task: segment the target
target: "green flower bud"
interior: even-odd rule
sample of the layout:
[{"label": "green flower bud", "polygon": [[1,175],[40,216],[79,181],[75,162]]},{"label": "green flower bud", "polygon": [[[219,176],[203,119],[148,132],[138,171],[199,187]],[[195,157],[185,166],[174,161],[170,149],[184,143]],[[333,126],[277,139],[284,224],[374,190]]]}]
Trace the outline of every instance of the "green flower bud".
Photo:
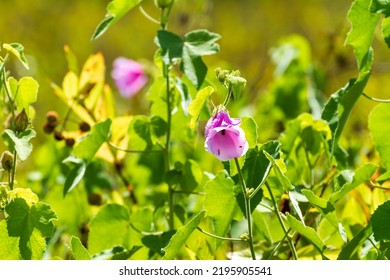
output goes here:
[{"label": "green flower bud", "polygon": [[155,0],[155,4],[157,7],[162,9],[167,8],[170,6],[173,0]]},{"label": "green flower bud", "polygon": [[6,171],[10,171],[13,167],[14,161],[14,157],[12,153],[8,151],[4,151],[1,157],[1,162],[2,168]]},{"label": "green flower bud", "polygon": [[15,119],[14,131],[19,133],[25,131],[27,128],[29,124],[29,120],[27,115],[24,109],[23,108],[22,112],[17,115]]}]

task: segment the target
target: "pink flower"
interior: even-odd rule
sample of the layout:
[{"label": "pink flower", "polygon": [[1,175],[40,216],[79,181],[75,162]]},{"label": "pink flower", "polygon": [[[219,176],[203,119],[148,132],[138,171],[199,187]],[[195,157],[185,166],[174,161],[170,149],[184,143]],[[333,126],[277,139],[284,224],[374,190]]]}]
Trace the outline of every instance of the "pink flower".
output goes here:
[{"label": "pink flower", "polygon": [[241,120],[238,118],[230,118],[229,114],[225,111],[221,110],[207,122],[205,130],[205,135],[206,139],[205,144],[205,149],[209,152],[215,155],[219,160],[224,161],[239,157],[243,155],[247,152],[248,148],[248,143],[245,137],[244,131],[240,128]]},{"label": "pink flower", "polygon": [[144,72],[142,65],[137,62],[123,57],[118,57],[120,58],[115,59],[113,63],[113,69],[111,74],[118,89],[120,93],[124,97],[129,98],[136,94],[136,93],[140,91],[147,81],[147,77]]}]

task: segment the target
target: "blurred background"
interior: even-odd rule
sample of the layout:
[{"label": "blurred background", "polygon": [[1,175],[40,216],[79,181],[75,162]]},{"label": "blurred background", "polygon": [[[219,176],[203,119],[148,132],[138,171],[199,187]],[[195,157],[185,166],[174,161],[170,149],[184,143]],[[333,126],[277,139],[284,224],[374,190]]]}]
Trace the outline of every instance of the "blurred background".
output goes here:
[{"label": "blurred background", "polygon": [[[239,69],[248,82],[244,94],[243,103],[251,104],[244,113],[252,114],[259,121],[261,141],[276,137],[284,129],[283,122],[294,117],[298,114],[311,109],[305,104],[295,104],[288,95],[278,79],[278,69],[286,59],[285,54],[280,46],[287,42],[295,42],[303,53],[300,58],[305,73],[311,71],[318,102],[320,106],[329,96],[347,83],[350,78],[357,77],[356,68],[352,48],[344,46],[344,41],[350,28],[346,15],[351,4],[351,0],[189,0],[177,0],[168,29],[183,35],[193,29],[204,28],[220,34],[223,38],[218,42],[222,48],[219,54],[204,58],[209,68],[209,75],[213,76],[215,68]],[[102,52],[105,58],[107,70],[106,75],[107,82],[115,89],[110,75],[113,60],[120,55],[151,64],[156,47],[153,40],[159,26],[147,19],[138,8],[131,11],[97,40],[92,41],[91,37],[97,25],[104,17],[109,0],[33,0],[29,1],[17,0],[0,0],[0,43],[18,42],[24,45],[26,54],[31,66],[29,71],[22,68],[17,61],[11,61],[10,68],[14,76],[30,75],[34,77],[40,85],[38,101],[35,105],[37,115],[34,124],[38,131],[35,146],[49,139],[41,130],[46,112],[50,110],[65,111],[65,106],[53,93],[50,83],[60,84],[67,71],[64,46],[68,45],[78,57],[81,66],[91,53]],[[374,43],[376,56],[373,76],[368,85],[368,93],[378,97],[386,97],[384,90],[387,83],[389,66],[387,58],[388,51],[378,33]],[[347,128],[359,133],[367,128],[367,115],[375,104],[361,98],[357,104],[352,118]],[[119,105],[125,113],[136,114],[146,106],[137,106],[146,100],[144,94],[139,94],[135,98],[128,100],[115,93]],[[158,19],[159,11],[154,5],[154,0],[143,0],[142,7],[152,16]],[[269,119],[274,119],[275,123],[271,128],[262,126]],[[281,112],[274,113],[278,106]]]}]

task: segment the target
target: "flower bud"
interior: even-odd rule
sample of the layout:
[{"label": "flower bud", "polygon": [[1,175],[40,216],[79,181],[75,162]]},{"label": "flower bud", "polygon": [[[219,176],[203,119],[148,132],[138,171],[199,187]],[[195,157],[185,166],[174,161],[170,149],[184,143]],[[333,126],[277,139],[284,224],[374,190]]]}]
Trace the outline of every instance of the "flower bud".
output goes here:
[{"label": "flower bud", "polygon": [[19,133],[24,131],[27,129],[29,122],[28,116],[27,115],[25,111],[25,109],[23,109],[22,112],[17,115],[15,119],[14,131]]},{"label": "flower bud", "polygon": [[14,161],[14,157],[12,153],[8,151],[4,151],[1,157],[1,162],[2,168],[6,171],[10,171],[13,167]]},{"label": "flower bud", "polygon": [[163,9],[167,8],[171,5],[172,1],[173,0],[155,0],[155,5],[159,8]]}]

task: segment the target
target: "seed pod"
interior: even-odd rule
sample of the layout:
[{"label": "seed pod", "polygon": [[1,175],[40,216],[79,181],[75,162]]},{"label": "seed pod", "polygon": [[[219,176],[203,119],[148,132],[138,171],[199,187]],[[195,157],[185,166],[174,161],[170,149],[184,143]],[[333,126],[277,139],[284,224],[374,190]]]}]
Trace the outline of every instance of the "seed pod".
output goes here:
[{"label": "seed pod", "polygon": [[17,115],[15,119],[14,131],[19,133],[24,131],[27,129],[29,122],[28,116],[27,115],[25,111],[25,109],[23,109],[22,112]]},{"label": "seed pod", "polygon": [[79,124],[79,128],[82,132],[86,132],[90,131],[91,128],[89,124],[85,122],[83,122]]},{"label": "seed pod", "polygon": [[2,168],[6,171],[10,171],[13,167],[14,161],[14,157],[12,153],[8,151],[4,151],[1,157],[1,162]]},{"label": "seed pod", "polygon": [[58,118],[58,113],[55,111],[49,111],[48,113],[47,111],[46,117],[47,121],[52,124],[57,124]]},{"label": "seed pod", "polygon": [[54,136],[55,140],[60,141],[64,140],[64,137],[62,133],[57,131],[57,132],[54,133]]},{"label": "seed pod", "polygon": [[54,123],[47,122],[43,125],[43,129],[45,133],[50,134],[53,132],[56,126],[57,125],[52,124]]},{"label": "seed pod", "polygon": [[75,143],[75,139],[73,138],[66,138],[65,141],[66,146],[71,147],[73,147]]}]

